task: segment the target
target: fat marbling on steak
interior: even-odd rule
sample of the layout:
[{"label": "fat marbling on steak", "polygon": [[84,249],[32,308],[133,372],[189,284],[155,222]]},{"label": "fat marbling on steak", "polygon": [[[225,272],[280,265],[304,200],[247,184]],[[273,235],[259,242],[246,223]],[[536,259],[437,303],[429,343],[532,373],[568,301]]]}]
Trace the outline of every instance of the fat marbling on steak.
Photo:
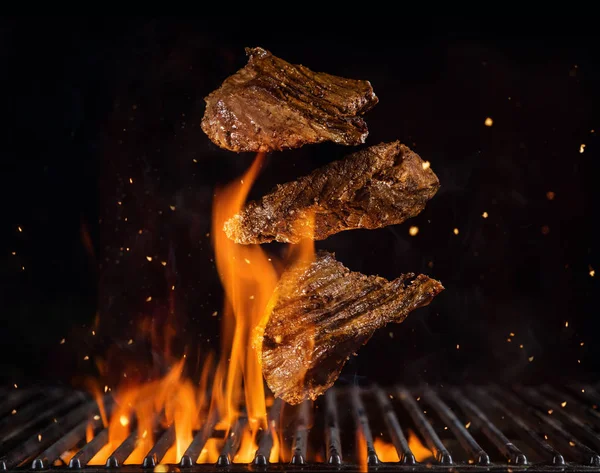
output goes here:
[{"label": "fat marbling on steak", "polygon": [[225,223],[224,230],[229,238],[240,244],[254,244],[274,241],[296,243],[307,236],[305,227],[296,223],[314,218],[314,230],[310,236],[315,240],[322,240],[340,231],[364,228],[373,229],[400,223],[420,213],[439,188],[439,180],[426,162],[404,145],[397,141],[376,145],[357,152],[344,159],[330,163],[295,181],[279,185],[274,190],[257,201],[250,202],[244,208]]},{"label": "fat marbling on steak", "polygon": [[236,152],[268,152],[328,141],[346,145],[357,145],[364,142],[368,134],[366,123],[360,116],[379,102],[369,81],[348,79],[324,73],[314,72],[302,65],[293,65],[261,48],[245,48],[249,59],[247,65],[225,80],[221,86],[206,97],[206,108],[201,127],[211,140],[220,147]]},{"label": "fat marbling on steak", "polygon": [[314,261],[303,265],[297,265],[284,273],[274,292],[271,315],[261,331],[257,333],[254,345],[259,350],[263,374],[274,395],[291,404],[297,404],[306,399],[314,399],[325,392],[335,382],[348,358],[370,339],[375,330],[391,322],[400,323],[415,309],[428,305],[436,295],[444,289],[440,282],[423,275],[405,274],[392,281],[351,271],[335,259],[333,253],[319,252]]}]

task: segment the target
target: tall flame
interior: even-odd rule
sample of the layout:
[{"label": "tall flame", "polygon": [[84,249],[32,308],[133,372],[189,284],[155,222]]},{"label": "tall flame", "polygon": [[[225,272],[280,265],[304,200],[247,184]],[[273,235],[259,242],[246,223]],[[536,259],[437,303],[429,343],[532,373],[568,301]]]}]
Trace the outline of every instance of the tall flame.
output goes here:
[{"label": "tall flame", "polygon": [[277,273],[270,259],[259,245],[239,245],[230,240],[223,231],[224,222],[242,209],[250,189],[264,160],[264,154],[259,154],[252,165],[242,178],[217,191],[215,196],[213,208],[213,235],[217,267],[225,292],[226,297],[224,309],[223,338],[225,343],[217,371],[217,380],[224,384],[224,390],[216,398],[220,415],[229,429],[239,414],[238,409],[241,398],[243,377],[243,390],[250,428],[255,435],[259,429],[267,429],[267,418],[264,388],[261,368],[255,351],[251,345],[252,332],[261,319],[277,282]]},{"label": "tall flame", "polygon": [[[192,441],[194,434],[209,416],[218,419],[217,430],[225,431],[224,438],[209,437],[196,463],[214,463],[226,438],[242,413],[240,407],[244,404],[246,419],[239,450],[232,461],[244,463],[251,462],[257,448],[257,434],[270,428],[273,438],[273,446],[270,457],[271,462],[283,461],[284,444],[267,420],[267,409],[260,357],[262,335],[279,295],[275,291],[281,267],[309,263],[314,259],[314,245],[312,238],[314,215],[302,213],[295,222],[297,233],[307,237],[298,245],[290,246],[283,261],[277,261],[267,255],[259,245],[239,245],[228,239],[223,229],[225,221],[240,211],[264,161],[264,154],[259,154],[242,178],[218,190],[214,195],[212,232],[218,272],[225,292],[221,340],[221,353],[215,369],[210,355],[205,357],[200,382],[194,385],[185,375],[186,355],[178,359],[171,356],[172,340],[176,333],[176,327],[169,318],[160,325],[153,316],[144,319],[139,328],[139,334],[149,340],[157,351],[164,353],[170,368],[160,376],[155,370],[146,375],[128,378],[125,372],[123,382],[112,391],[114,402],[108,417],[100,390],[94,389],[103,422],[108,428],[108,443],[90,460],[89,465],[104,465],[112,452],[135,431],[137,444],[125,464],[140,464],[156,441],[155,434],[160,430],[172,429],[175,440],[159,463],[172,464],[179,462],[183,454]],[[110,370],[107,363],[99,362],[101,373]],[[170,299],[168,310],[171,315],[174,311],[174,304]],[[212,394],[207,395],[212,381]]]}]

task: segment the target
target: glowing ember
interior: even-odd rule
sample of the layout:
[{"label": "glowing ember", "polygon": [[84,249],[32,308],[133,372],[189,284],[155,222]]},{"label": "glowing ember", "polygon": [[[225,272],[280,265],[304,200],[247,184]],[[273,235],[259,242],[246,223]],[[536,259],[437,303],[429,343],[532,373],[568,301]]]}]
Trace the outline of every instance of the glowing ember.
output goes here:
[{"label": "glowing ember", "polygon": [[561,403],[561,405],[563,408],[566,407],[567,403],[566,401],[565,401]]},{"label": "glowing ember", "polygon": [[378,457],[380,461],[387,462],[399,462],[399,457],[396,449],[393,444],[385,442],[380,438],[378,437],[374,439],[374,447]]},{"label": "glowing ember", "polygon": [[458,228],[454,228],[453,231],[454,234],[457,235],[459,234],[459,230]]},{"label": "glowing ember", "polygon": [[595,275],[595,271],[594,269],[590,267],[589,272],[590,277],[594,277]]},{"label": "glowing ember", "polygon": [[425,170],[430,168],[430,162],[428,161],[423,161],[422,166],[423,169]]},{"label": "glowing ember", "polygon": [[484,218],[488,218],[489,215],[488,212],[484,211],[482,214],[483,219]]},{"label": "glowing ember", "polygon": [[127,426],[129,424],[129,420],[127,416],[123,415],[121,415],[119,419],[121,425],[123,426]]},{"label": "glowing ember", "polygon": [[581,144],[579,149],[579,153],[581,154],[584,153],[586,145],[585,144]]},{"label": "glowing ember", "polygon": [[153,258],[150,256],[146,256],[147,261],[151,262]]},{"label": "glowing ember", "polygon": [[553,200],[555,197],[555,193],[552,191],[548,191],[546,194],[547,199],[549,200]]},{"label": "glowing ember", "polygon": [[419,230],[420,229],[416,226],[411,226],[409,229],[409,235],[412,236],[416,236],[418,234]]},{"label": "glowing ember", "polygon": [[485,126],[490,127],[493,125],[493,119],[489,117],[487,117],[484,122]]},{"label": "glowing ember", "polygon": [[528,358],[529,362],[532,362],[534,360],[534,356],[532,356]]}]

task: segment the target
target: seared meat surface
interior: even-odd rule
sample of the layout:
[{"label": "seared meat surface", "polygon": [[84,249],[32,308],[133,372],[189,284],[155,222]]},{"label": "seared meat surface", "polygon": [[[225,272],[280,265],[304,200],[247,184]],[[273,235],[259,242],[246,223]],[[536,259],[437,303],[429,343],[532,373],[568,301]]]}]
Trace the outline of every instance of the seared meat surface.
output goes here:
[{"label": "seared meat surface", "polygon": [[401,323],[412,310],[428,305],[435,296],[444,289],[441,283],[424,275],[405,274],[392,281],[376,276],[368,276],[351,271],[335,259],[333,253],[319,252],[315,261],[297,265],[284,273],[274,292],[270,317],[264,326],[258,329],[254,345],[260,352],[263,375],[274,394],[291,404],[297,404],[306,399],[314,399],[325,392],[337,379],[347,359],[371,338],[375,330],[391,322]]},{"label": "seared meat surface", "polygon": [[[297,243],[306,236],[320,241],[340,231],[364,228],[373,229],[400,223],[420,213],[439,188],[439,180],[426,162],[404,145],[396,141],[376,145],[357,152],[344,159],[330,163],[295,181],[279,185],[274,190],[257,201],[250,202],[241,211],[226,222],[224,228],[228,237],[238,243],[245,244],[267,243],[273,241]],[[314,219],[314,231],[307,232],[307,226],[298,223]]]},{"label": "seared meat surface", "polygon": [[245,48],[249,59],[246,66],[225,80],[221,86],[206,97],[206,109],[201,125],[204,131],[214,143],[223,148],[236,152],[268,152],[290,148],[298,148],[306,144],[330,141],[345,145],[357,145],[364,142],[368,134],[366,123],[360,116],[379,102],[369,81],[347,79],[324,73],[314,72],[302,65],[293,65],[261,48]]}]

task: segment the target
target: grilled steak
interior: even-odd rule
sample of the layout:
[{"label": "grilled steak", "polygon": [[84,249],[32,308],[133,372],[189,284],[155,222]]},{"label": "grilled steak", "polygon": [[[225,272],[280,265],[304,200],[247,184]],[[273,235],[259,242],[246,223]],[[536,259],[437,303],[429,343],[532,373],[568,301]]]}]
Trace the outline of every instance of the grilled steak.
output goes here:
[{"label": "grilled steak", "polygon": [[344,267],[331,253],[320,252],[314,262],[297,266],[285,272],[277,286],[273,296],[274,306],[269,319],[257,332],[254,345],[261,354],[262,370],[268,385],[275,395],[292,404],[297,404],[308,398],[313,400],[327,390],[337,379],[347,359],[351,355],[370,339],[375,330],[391,322],[401,323],[412,310],[427,305],[443,288],[440,282],[423,275],[406,274],[392,281],[376,276],[367,276]]},{"label": "grilled steak", "polygon": [[228,237],[238,243],[245,244],[265,243],[273,241],[296,243],[307,235],[305,226],[296,224],[314,217],[314,231],[310,238],[321,240],[341,231],[363,228],[372,229],[400,223],[420,213],[439,188],[438,178],[425,162],[407,147],[397,142],[383,143],[357,152],[342,160],[333,162],[297,180],[280,185],[260,200],[248,203],[241,211],[226,222],[224,228]]},{"label": "grilled steak", "polygon": [[219,89],[215,90],[205,99],[207,106],[201,125],[204,131],[214,143],[223,148],[233,151],[267,152],[289,148],[297,148],[306,144],[330,141],[346,145],[357,145],[364,142],[368,134],[366,123],[359,116],[373,107],[378,101],[368,81],[347,79],[324,73],[316,73],[301,65],[293,65],[260,48],[245,48],[250,60],[246,66],[225,80]]}]

